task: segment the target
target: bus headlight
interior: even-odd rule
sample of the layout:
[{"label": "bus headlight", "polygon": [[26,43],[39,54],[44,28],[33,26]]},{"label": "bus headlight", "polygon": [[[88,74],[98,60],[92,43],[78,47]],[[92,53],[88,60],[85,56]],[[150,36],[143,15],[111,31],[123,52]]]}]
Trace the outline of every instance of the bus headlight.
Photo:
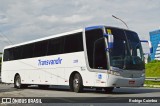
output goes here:
[{"label": "bus headlight", "polygon": [[110,74],[118,76],[120,76],[120,73],[116,71],[112,71],[108,70],[107,73]]},{"label": "bus headlight", "polygon": [[115,71],[116,72],[112,71],[113,75],[120,76],[120,73]]}]

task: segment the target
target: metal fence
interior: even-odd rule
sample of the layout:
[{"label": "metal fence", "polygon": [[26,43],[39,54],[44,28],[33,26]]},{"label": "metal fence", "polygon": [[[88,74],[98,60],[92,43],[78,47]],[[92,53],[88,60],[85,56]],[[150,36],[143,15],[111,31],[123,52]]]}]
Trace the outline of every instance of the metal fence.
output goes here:
[{"label": "metal fence", "polygon": [[148,81],[158,81],[156,82],[160,81],[160,77],[146,77],[145,80]]}]

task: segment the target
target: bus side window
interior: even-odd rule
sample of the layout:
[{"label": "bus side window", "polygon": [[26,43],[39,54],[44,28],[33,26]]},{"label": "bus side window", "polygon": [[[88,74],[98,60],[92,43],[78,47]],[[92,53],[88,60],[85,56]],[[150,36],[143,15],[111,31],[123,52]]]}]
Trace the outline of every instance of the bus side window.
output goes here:
[{"label": "bus side window", "polygon": [[94,30],[90,30],[85,32],[86,38],[86,43],[87,53],[89,65],[89,67],[94,69],[95,67],[93,63],[94,63],[93,57],[94,58],[95,58],[94,55],[94,49],[95,49],[94,45],[97,40],[103,37],[103,31],[100,29],[96,29]]},{"label": "bus side window", "polygon": [[95,69],[107,69],[107,57],[105,49],[106,48],[105,43],[105,39],[103,38],[98,39],[96,42],[95,40],[94,46],[93,61],[93,65]]},{"label": "bus side window", "polygon": [[14,60],[17,60],[22,58],[22,47],[15,47],[14,49],[13,47],[13,52]]},{"label": "bus side window", "polygon": [[22,57],[23,59],[28,58],[32,58],[33,57],[34,47],[34,43],[30,44],[24,45],[21,47],[23,48],[22,51]]},{"label": "bus side window", "polygon": [[34,57],[45,56],[47,52],[48,40],[44,40],[46,41],[37,42],[35,43],[34,52]]},{"label": "bus side window", "polygon": [[10,60],[10,56],[11,52],[10,53],[9,49],[5,49],[4,52],[3,61],[9,61]]},{"label": "bus side window", "polygon": [[83,51],[83,46],[82,33],[76,33],[74,34],[70,34],[72,35],[65,36],[65,40],[64,53],[68,53],[75,52]]},{"label": "bus side window", "polygon": [[64,45],[64,37],[57,37],[59,38],[54,38],[49,40],[48,48],[47,55],[51,55],[62,54],[63,53]]}]

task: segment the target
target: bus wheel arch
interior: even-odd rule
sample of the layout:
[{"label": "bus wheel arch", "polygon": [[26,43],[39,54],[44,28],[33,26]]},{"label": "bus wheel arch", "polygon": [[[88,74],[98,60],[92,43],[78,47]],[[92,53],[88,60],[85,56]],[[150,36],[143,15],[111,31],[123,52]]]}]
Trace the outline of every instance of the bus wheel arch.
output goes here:
[{"label": "bus wheel arch", "polygon": [[19,75],[20,77],[19,73],[16,73],[14,77],[14,81],[16,77],[17,76]]},{"label": "bus wheel arch", "polygon": [[[83,89],[83,80],[80,73],[76,71],[75,71],[73,72],[72,72],[70,76],[69,81],[70,90],[78,93],[82,91]],[[75,88],[75,83],[73,82],[79,82],[77,84],[77,88]]]}]

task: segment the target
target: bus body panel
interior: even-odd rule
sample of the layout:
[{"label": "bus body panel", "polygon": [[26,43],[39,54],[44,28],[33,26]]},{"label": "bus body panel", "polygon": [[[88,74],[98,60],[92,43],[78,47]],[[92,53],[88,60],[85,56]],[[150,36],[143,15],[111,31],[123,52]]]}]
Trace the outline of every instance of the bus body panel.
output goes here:
[{"label": "bus body panel", "polygon": [[144,77],[134,78],[128,78],[120,76],[110,75],[109,74],[108,86],[117,87],[142,87],[144,83],[145,77],[143,76]]},{"label": "bus body panel", "polygon": [[[84,52],[76,52],[78,53],[73,53],[65,54],[50,56],[40,57],[36,58],[19,60],[3,62],[2,73],[2,82],[9,83],[14,83],[14,78],[17,72],[21,77],[22,83],[25,84],[32,84],[59,85],[69,85],[69,80],[71,73],[75,71],[79,72],[83,79],[83,82],[84,86],[100,86],[98,87],[104,86],[102,87],[106,86],[106,73],[90,72],[87,69],[85,65],[84,54]],[[42,60],[48,60],[52,58],[55,59],[56,58],[61,57],[63,60],[62,64],[57,64],[52,66],[44,65],[39,65],[38,66],[40,58]],[[97,75],[102,75],[102,78],[98,78],[100,77]]]},{"label": "bus body panel", "polygon": [[[72,53],[57,55],[41,57],[34,58],[30,59],[26,59],[10,61],[3,62],[2,70],[2,81],[8,83],[13,83],[15,74],[17,73],[20,74],[22,82],[23,83],[27,83],[36,84],[40,83],[45,84],[50,84],[48,83],[54,84],[58,84],[62,85],[65,81],[69,79],[69,75],[74,71],[80,71],[80,68],[78,67],[85,67],[84,52],[79,52],[75,53]],[[54,60],[58,60],[56,59],[62,59],[61,63],[53,63],[52,65],[40,63],[48,60],[50,61]],[[64,73],[68,73],[69,74],[64,74]],[[79,68],[76,68],[77,67]]]},{"label": "bus body panel", "polygon": [[[86,86],[90,87],[94,86],[101,87],[106,87],[106,83],[108,78],[106,73],[94,72],[90,72],[85,65],[84,52],[78,52],[76,53],[71,53],[58,55],[50,56],[40,57],[29,59],[18,60],[12,61],[3,62],[2,73],[2,82],[9,83],[14,83],[14,78],[17,73],[21,76],[22,85],[23,84],[32,84],[59,85],[69,85],[69,80],[71,73],[75,71],[79,72],[83,79],[83,85]],[[62,60],[62,64],[57,64],[52,66],[46,65],[40,65],[39,60],[44,60],[55,59],[59,58],[60,56]]]}]

